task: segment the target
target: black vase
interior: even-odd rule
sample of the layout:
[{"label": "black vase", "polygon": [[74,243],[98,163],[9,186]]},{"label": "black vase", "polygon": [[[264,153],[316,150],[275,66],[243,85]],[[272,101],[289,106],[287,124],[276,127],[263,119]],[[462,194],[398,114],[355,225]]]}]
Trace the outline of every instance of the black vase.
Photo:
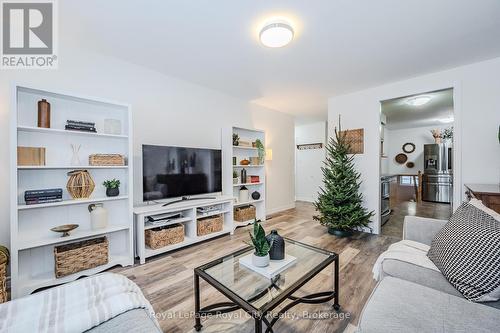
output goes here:
[{"label": "black vase", "polygon": [[277,230],[272,230],[270,234],[266,237],[267,241],[272,244],[271,248],[269,252],[270,258],[272,260],[283,260],[285,257],[285,242],[283,238],[278,234]]},{"label": "black vase", "polygon": [[247,173],[246,169],[243,168],[241,171],[241,178],[240,182],[242,183],[246,183],[247,181],[246,182],[247,177]]},{"label": "black vase", "polygon": [[260,199],[260,195],[261,196],[259,192],[257,191],[255,191],[251,194],[252,198],[252,199],[256,200]]},{"label": "black vase", "polygon": [[119,188],[107,188],[106,191],[106,195],[109,197],[114,197],[119,195]]}]

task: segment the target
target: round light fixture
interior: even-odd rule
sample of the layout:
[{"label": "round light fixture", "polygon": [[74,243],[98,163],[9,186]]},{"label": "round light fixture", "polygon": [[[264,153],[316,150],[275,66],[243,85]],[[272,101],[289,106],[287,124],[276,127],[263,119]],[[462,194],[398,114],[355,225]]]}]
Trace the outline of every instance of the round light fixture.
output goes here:
[{"label": "round light fixture", "polygon": [[281,20],[278,21],[274,21],[267,24],[261,29],[259,36],[261,43],[267,47],[276,48],[285,46],[292,41],[294,34],[293,29],[290,24],[285,21]]},{"label": "round light fixture", "polygon": [[429,103],[432,98],[432,96],[426,95],[420,95],[408,99],[406,100],[406,104],[413,106],[421,106],[426,104]]}]

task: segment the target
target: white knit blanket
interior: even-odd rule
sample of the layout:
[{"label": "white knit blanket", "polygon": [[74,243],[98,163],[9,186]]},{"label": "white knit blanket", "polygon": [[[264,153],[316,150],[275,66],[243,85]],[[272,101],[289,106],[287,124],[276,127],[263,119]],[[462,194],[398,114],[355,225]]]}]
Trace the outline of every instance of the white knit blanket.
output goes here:
[{"label": "white knit blanket", "polygon": [[382,263],[388,259],[401,261],[411,263],[411,264],[438,271],[440,271],[427,256],[427,254],[430,248],[428,245],[409,240],[403,240],[389,246],[389,248],[379,256],[372,270],[374,279],[378,281],[383,277]]},{"label": "white knit blanket", "polygon": [[155,323],[159,327],[150,304],[145,298],[137,285],[122,275],[110,273],[104,273],[76,281],[9,302],[0,305],[0,332],[82,332],[92,328],[129,310],[140,308],[146,309]]}]

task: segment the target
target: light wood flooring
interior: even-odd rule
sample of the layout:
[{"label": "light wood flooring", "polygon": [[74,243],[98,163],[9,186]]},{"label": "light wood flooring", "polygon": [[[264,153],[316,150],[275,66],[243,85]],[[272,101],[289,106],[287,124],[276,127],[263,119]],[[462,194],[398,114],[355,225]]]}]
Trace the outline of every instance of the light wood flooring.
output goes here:
[{"label": "light wood flooring", "polygon": [[[298,202],[296,208],[277,214],[263,224],[266,231],[277,229],[279,233],[296,240],[333,251],[340,254],[340,303],[342,310],[341,316],[329,315],[334,313],[330,304],[320,304],[316,305],[300,304],[289,311],[297,317],[280,319],[274,326],[274,332],[343,332],[349,324],[348,330],[355,325],[364,304],[375,285],[371,271],[376,258],[391,244],[398,241],[398,237],[382,236],[360,233],[348,238],[337,238],[326,233],[326,229],[311,219],[315,211],[311,204]],[[159,322],[164,332],[193,332],[194,318],[191,317],[194,309],[193,268],[247,246],[243,241],[248,241],[248,228],[238,228],[234,235],[222,237],[150,259],[145,264],[132,267],[114,269],[113,271],[125,275],[137,283],[158,314],[165,316]],[[253,320],[248,317],[240,310],[230,318],[211,318],[204,321],[202,332],[253,332],[254,326]],[[332,285],[332,269],[327,268],[302,288],[298,294],[324,290]],[[226,300],[219,292],[202,282],[201,286],[202,296],[202,306]],[[305,318],[305,311],[314,316],[320,314],[327,318],[315,319]]]}]

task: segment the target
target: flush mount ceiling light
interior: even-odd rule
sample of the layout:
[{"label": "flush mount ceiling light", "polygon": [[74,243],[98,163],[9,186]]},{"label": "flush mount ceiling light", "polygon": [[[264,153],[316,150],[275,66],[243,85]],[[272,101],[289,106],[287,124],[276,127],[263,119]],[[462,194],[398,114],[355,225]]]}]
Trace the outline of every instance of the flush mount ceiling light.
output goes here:
[{"label": "flush mount ceiling light", "polygon": [[420,95],[407,99],[405,103],[411,106],[421,106],[426,104],[429,103],[432,98],[432,96],[428,95]]},{"label": "flush mount ceiling light", "polygon": [[273,48],[277,48],[285,46],[291,42],[294,36],[294,31],[291,25],[287,22],[283,20],[276,20],[267,23],[260,31],[259,38],[263,45]]}]

